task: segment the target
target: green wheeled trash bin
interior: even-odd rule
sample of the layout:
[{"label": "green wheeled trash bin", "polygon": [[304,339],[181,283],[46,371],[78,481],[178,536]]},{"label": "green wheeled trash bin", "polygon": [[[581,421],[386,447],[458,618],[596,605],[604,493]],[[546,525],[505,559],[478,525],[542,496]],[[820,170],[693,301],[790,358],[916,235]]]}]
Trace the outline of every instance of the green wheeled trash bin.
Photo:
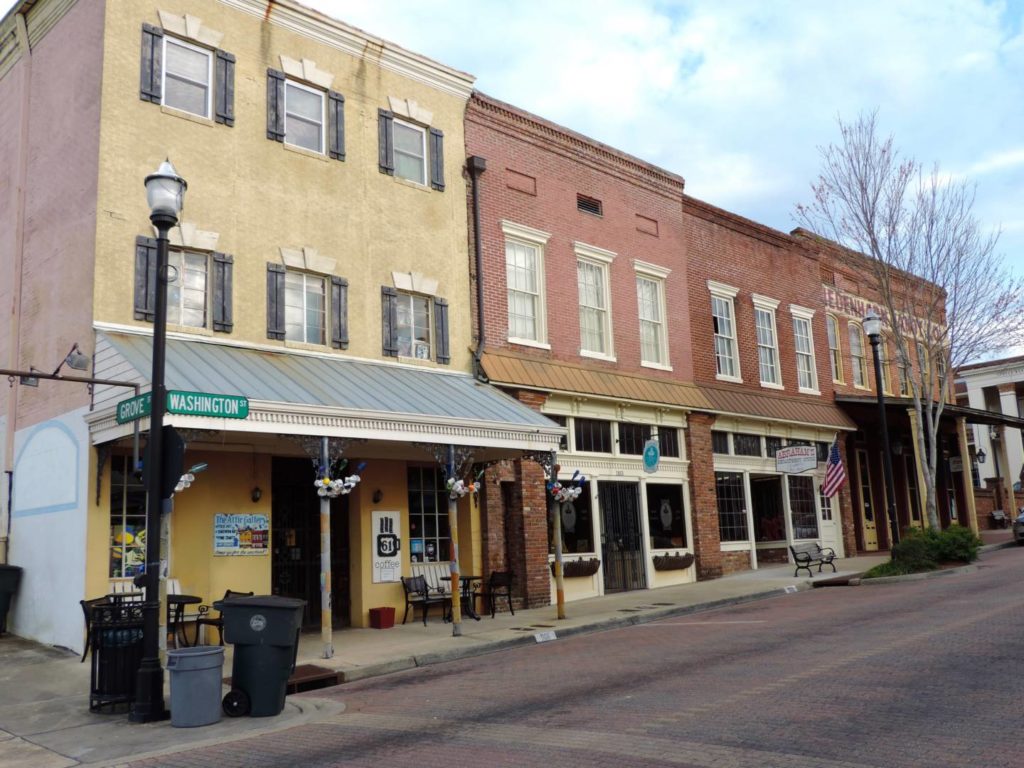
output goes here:
[{"label": "green wheeled trash bin", "polygon": [[222,612],[225,641],[234,644],[231,691],[225,696],[222,704],[225,714],[235,717],[248,714],[256,717],[277,715],[283,710],[288,679],[294,670],[305,600],[268,595],[229,598],[214,604]]}]

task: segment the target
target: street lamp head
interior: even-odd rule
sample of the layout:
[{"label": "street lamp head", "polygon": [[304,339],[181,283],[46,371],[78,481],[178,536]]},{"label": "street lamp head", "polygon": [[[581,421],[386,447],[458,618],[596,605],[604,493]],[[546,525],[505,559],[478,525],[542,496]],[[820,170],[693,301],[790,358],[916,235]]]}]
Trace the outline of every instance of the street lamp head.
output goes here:
[{"label": "street lamp head", "polygon": [[882,320],[878,315],[873,312],[863,318],[863,326],[865,334],[874,342],[880,337],[882,330]]},{"label": "street lamp head", "polygon": [[183,208],[183,199],[187,186],[186,181],[178,175],[169,160],[165,160],[155,172],[146,177],[145,182],[148,204],[150,208],[151,218],[169,218],[177,221]]}]

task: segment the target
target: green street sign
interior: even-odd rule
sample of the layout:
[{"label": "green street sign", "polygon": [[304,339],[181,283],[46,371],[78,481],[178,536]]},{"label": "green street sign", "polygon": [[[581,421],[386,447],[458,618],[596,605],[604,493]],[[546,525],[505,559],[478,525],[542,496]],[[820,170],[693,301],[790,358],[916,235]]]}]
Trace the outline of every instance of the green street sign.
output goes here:
[{"label": "green street sign", "polygon": [[240,419],[246,419],[249,413],[249,403],[246,397],[239,396],[177,391],[168,391],[167,402],[167,412],[175,414]]},{"label": "green street sign", "polygon": [[117,404],[116,417],[117,424],[123,424],[147,416],[151,414],[151,393],[145,393],[122,401]]},{"label": "green street sign", "polygon": [[[246,397],[239,396],[177,391],[172,390],[167,393],[166,412],[173,414],[224,418],[245,419],[249,413],[249,403]],[[151,415],[151,393],[144,394],[121,401],[117,405],[116,417],[117,423],[122,424]]]}]

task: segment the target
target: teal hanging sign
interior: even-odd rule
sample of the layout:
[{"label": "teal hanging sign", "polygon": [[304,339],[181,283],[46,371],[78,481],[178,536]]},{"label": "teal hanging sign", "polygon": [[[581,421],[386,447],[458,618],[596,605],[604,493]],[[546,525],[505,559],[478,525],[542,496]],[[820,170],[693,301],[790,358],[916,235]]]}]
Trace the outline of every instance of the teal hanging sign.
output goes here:
[{"label": "teal hanging sign", "polygon": [[643,451],[643,467],[645,472],[650,473],[654,473],[658,470],[660,461],[660,451],[658,441],[652,438],[646,441]]}]

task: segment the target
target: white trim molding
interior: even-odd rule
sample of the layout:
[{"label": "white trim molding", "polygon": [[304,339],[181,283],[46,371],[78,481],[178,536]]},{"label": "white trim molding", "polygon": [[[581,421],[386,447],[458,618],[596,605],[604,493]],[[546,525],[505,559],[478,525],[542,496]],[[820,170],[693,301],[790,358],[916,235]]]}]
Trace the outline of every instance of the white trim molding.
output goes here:
[{"label": "white trim molding", "polygon": [[160,9],[157,12],[160,20],[160,24],[164,31],[169,32],[176,36],[197,42],[214,49],[218,48],[225,33],[206,27],[200,18],[190,14],[182,15]]}]

